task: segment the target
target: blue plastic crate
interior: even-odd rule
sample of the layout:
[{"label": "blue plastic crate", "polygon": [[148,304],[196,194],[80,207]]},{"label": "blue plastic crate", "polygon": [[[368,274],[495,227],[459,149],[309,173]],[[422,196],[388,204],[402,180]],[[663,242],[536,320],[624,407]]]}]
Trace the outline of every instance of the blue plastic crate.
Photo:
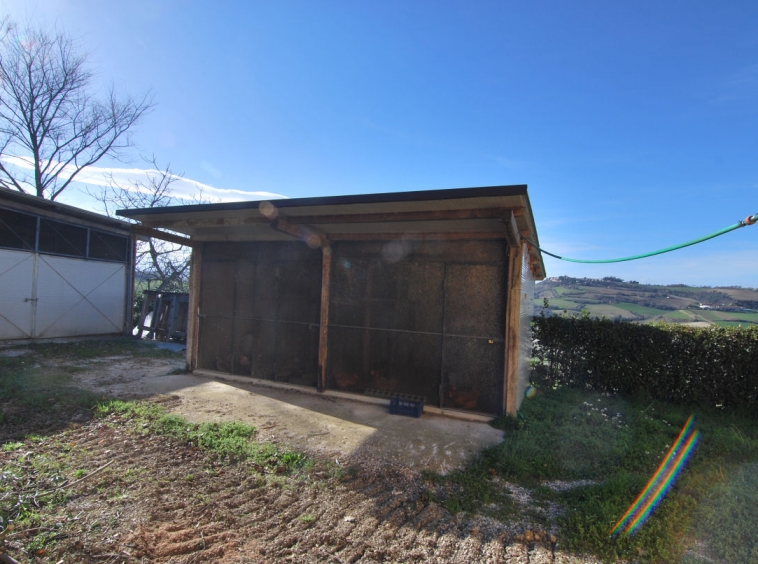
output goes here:
[{"label": "blue plastic crate", "polygon": [[394,397],[390,400],[389,411],[390,414],[404,415],[418,418],[422,415],[425,400],[424,398],[414,399],[410,399],[398,397]]}]

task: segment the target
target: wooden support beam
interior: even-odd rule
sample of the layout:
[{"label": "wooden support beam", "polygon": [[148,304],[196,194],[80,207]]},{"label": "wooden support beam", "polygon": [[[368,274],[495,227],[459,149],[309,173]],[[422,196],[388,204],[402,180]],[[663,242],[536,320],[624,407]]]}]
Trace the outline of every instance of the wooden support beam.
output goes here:
[{"label": "wooden support beam", "polygon": [[505,236],[502,231],[494,231],[490,232],[406,232],[384,233],[329,233],[328,237],[330,241],[375,241],[398,240],[472,240],[503,239]]},{"label": "wooden support beam", "polygon": [[188,237],[181,236],[174,234],[168,233],[152,228],[141,225],[135,225],[131,227],[135,234],[159,239],[180,245],[192,247],[197,243]]},{"label": "wooden support beam", "polygon": [[326,378],[328,354],[328,336],[329,306],[332,254],[330,247],[322,247],[322,277],[321,310],[319,340],[319,375],[318,388],[320,392],[326,391]]},{"label": "wooden support beam", "polygon": [[152,221],[148,219],[142,220],[141,225],[148,227],[158,227],[170,229],[179,228],[225,227],[230,226],[263,225],[270,223],[270,219],[261,215],[261,216],[237,218],[213,218],[191,219],[159,220]]},{"label": "wooden support beam", "polygon": [[197,367],[199,342],[200,306],[201,283],[202,277],[203,247],[202,244],[197,244],[192,250],[190,269],[188,316],[187,322],[186,363],[188,371],[194,371]]},{"label": "wooden support beam", "polygon": [[513,249],[514,248],[520,247],[521,243],[519,233],[514,214],[511,210],[507,210],[505,214],[502,217],[504,228],[505,237],[509,247]]},{"label": "wooden support beam", "polygon": [[509,415],[516,416],[520,405],[519,390],[520,320],[522,276],[522,267],[524,247],[520,245],[515,248],[509,248],[508,277],[508,284],[506,314],[504,389],[504,412]]},{"label": "wooden support beam", "polygon": [[[479,209],[435,210],[411,212],[398,212],[347,214],[321,215],[297,216],[288,215],[286,220],[293,224],[321,224],[374,223],[449,220],[484,219],[496,219],[502,217],[505,211],[510,211],[510,208],[485,208]],[[523,214],[524,208],[515,208],[514,215],[518,209]]]},{"label": "wooden support beam", "polygon": [[295,225],[289,222],[287,218],[279,217],[270,222],[271,227],[275,230],[292,236],[305,242],[311,248],[327,247],[329,242],[324,234],[317,230],[307,225]]}]

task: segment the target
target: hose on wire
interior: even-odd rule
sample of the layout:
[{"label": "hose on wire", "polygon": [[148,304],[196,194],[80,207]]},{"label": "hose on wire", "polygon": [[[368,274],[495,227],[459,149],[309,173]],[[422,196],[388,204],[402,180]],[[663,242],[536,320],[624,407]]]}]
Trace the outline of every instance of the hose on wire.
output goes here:
[{"label": "hose on wire", "polygon": [[577,263],[598,264],[615,263],[636,260],[666,253],[694,245],[725,234],[743,227],[755,224],[758,220],[758,214],[749,216],[735,224],[703,237],[677,245],[651,252],[637,255],[614,259],[594,260],[574,259],[561,256],[547,251],[534,244],[531,240],[522,235],[522,238],[533,247],[545,254],[560,260]]}]

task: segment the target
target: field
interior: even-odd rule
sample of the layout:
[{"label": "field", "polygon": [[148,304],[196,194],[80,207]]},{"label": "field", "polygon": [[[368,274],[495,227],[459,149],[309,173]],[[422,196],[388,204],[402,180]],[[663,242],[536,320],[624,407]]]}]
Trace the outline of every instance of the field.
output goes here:
[{"label": "field", "polygon": [[626,282],[616,279],[605,279],[601,280],[560,277],[537,283],[534,302],[536,313],[542,311],[546,298],[549,306],[545,311],[548,315],[577,315],[584,312],[593,317],[603,317],[644,323],[650,322],[695,323],[701,325],[733,326],[758,323],[758,290],[743,288],[702,288],[679,285],[671,286],[649,285]]}]

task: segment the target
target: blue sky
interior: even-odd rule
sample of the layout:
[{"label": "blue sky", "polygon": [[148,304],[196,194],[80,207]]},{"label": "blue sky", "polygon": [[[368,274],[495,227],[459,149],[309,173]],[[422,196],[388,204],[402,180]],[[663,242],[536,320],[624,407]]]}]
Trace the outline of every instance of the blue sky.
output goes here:
[{"label": "blue sky", "polygon": [[[758,210],[758,2],[447,2],[397,1],[241,2],[0,0],[0,9],[19,20],[59,27],[77,38],[90,57],[100,87],[111,83],[136,96],[152,88],[158,105],[135,132],[137,146],[129,163],[103,162],[102,167],[143,168],[139,155],[152,155],[189,179],[215,188],[300,197],[527,183],[542,247],[558,254],[589,259],[633,255],[682,242],[719,230]],[[565,263],[546,257],[548,276],[617,276],[644,282],[758,286],[758,226],[751,226],[674,254],[617,265],[590,266]]]}]

